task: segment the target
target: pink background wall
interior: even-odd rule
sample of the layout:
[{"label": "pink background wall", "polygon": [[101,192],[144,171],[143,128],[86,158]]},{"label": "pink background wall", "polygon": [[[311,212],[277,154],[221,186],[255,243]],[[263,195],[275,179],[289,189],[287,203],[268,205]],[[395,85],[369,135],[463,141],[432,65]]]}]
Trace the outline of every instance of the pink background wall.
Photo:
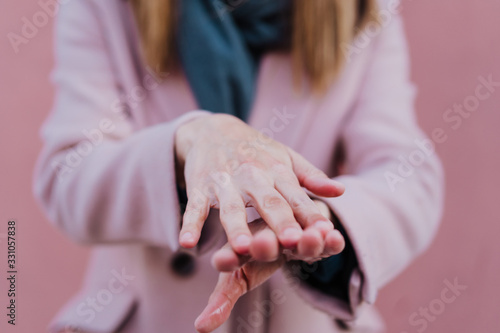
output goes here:
[{"label": "pink background wall", "polygon": [[[480,76],[493,75],[493,80],[500,81],[500,42],[497,37],[500,30],[500,0],[403,0],[403,12],[412,53],[414,78],[421,90],[417,103],[420,122],[428,133],[438,127],[445,129],[449,139],[436,147],[444,162],[447,175],[447,194],[445,218],[437,238],[431,248],[390,285],[381,291],[378,304],[389,326],[389,332],[410,333],[421,329],[426,332],[500,332],[500,259],[500,222],[498,210],[500,157],[500,112],[500,91],[495,91],[489,99],[481,102],[479,109],[463,120],[460,128],[453,130],[442,118],[446,109],[474,94]],[[25,45],[21,45],[19,53],[15,54],[6,37],[8,32],[20,32],[22,16],[30,17],[41,9],[36,1],[18,0],[0,4],[0,118],[0,240],[1,244],[0,277],[0,330],[10,332],[40,332],[60,306],[78,288],[87,258],[87,250],[72,244],[46,222],[36,206],[31,194],[31,174],[40,143],[37,132],[51,105],[53,91],[47,80],[52,63],[52,19]],[[19,278],[18,325],[14,329],[6,324],[5,241],[6,221],[12,217],[18,221],[18,254]],[[468,288],[443,309],[439,307],[445,279],[451,282],[455,279]],[[439,314],[425,321],[413,326],[408,322],[413,313],[430,306]]]}]

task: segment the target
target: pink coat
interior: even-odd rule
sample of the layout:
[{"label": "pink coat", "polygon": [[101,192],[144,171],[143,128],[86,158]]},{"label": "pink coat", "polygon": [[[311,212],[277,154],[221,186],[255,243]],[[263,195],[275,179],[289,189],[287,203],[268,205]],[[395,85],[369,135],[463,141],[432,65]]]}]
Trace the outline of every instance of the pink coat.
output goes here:
[{"label": "pink coat", "polygon": [[[54,109],[41,130],[45,145],[37,164],[34,191],[50,221],[76,242],[94,245],[91,263],[82,289],[60,312],[49,327],[53,331],[76,326],[84,332],[155,332],[182,333],[194,332],[193,322],[204,307],[219,275],[210,265],[210,255],[226,240],[216,214],[211,215],[204,230],[202,243],[195,251],[185,251],[178,246],[178,235],[181,218],[175,183],[173,141],[175,131],[180,124],[208,113],[198,109],[183,73],[171,73],[163,80],[156,80],[142,63],[138,40],[129,3],[122,0],[65,1],[61,6],[56,28],[56,66],[53,76],[57,91]],[[359,264],[350,277],[349,304],[314,290],[300,282],[286,269],[279,271],[265,284],[239,301],[228,322],[216,332],[322,333],[339,331],[339,324],[352,327],[352,332],[380,332],[384,326],[372,306],[380,289],[400,272],[429,245],[438,228],[442,203],[442,170],[431,143],[418,127],[413,108],[415,89],[409,80],[408,52],[400,18],[393,15],[388,25],[364,41],[360,40],[339,80],[322,96],[297,92],[293,87],[289,55],[275,53],[265,56],[260,68],[256,98],[249,124],[292,148],[333,177],[340,145],[344,146],[346,157],[342,175],[337,178],[348,189],[341,198],[325,199],[343,224],[354,247]],[[182,251],[191,253],[194,271],[183,276],[172,268],[172,262]]]}]

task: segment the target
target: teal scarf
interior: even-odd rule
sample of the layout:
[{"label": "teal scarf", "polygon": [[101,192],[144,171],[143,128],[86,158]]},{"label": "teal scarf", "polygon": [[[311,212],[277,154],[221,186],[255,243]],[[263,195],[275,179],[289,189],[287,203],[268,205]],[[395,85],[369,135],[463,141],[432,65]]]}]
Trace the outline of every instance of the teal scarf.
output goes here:
[{"label": "teal scarf", "polygon": [[179,0],[180,12],[177,35],[179,57],[186,76],[200,108],[213,112],[231,114],[243,120],[247,119],[254,99],[259,60],[264,53],[273,49],[286,46],[289,40],[288,26],[290,10],[290,0],[241,0],[237,1],[207,0]]}]

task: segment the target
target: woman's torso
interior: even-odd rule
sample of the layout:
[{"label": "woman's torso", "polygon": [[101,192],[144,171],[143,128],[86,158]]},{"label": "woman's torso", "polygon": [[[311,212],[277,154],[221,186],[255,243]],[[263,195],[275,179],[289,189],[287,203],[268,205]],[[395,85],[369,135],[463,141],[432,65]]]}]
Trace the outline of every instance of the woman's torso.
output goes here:
[{"label": "woman's torso", "polygon": [[[114,330],[123,325],[123,332],[194,332],[194,320],[204,307],[219,275],[210,265],[210,254],[225,241],[222,235],[216,243],[204,245],[194,257],[195,271],[183,277],[172,266],[172,260],[179,255],[167,249],[143,245],[123,245],[95,247],[83,290],[63,311],[62,317],[82,320],[94,315],[93,325],[102,331]],[[289,55],[274,53],[264,56],[259,70],[256,96],[248,124],[297,151],[318,167],[331,174],[335,167],[334,158],[342,124],[354,104],[369,59],[366,52],[352,59],[339,79],[323,97],[301,92],[294,88]],[[89,1],[89,6],[94,6],[94,13],[99,16],[100,29],[107,44],[107,50],[121,96],[115,107],[117,112],[122,112],[125,104],[136,130],[173,119],[186,112],[198,109],[183,73],[168,73],[164,79],[156,79],[146,67],[141,59],[139,43],[128,1],[110,0],[106,1]],[[292,333],[313,332],[337,332],[338,327],[334,319],[317,310],[297,295],[293,287],[285,282],[284,275],[279,271],[270,281],[239,301],[230,320],[216,332]],[[380,325],[378,317],[369,309],[359,318],[359,331],[368,332]],[[109,301],[105,296],[113,295],[109,304],[98,303],[98,311],[87,304],[87,297]],[[215,226],[220,224],[215,216],[210,222]],[[115,288],[110,289],[110,280]],[[121,274],[122,280],[116,277]]]}]

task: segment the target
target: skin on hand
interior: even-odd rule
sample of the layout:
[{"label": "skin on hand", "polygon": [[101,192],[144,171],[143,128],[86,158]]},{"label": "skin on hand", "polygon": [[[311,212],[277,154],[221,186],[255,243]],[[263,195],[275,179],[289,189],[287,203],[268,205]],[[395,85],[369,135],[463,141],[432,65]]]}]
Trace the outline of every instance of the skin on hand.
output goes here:
[{"label": "skin on hand", "polygon": [[[221,222],[227,235],[229,244],[236,253],[249,256],[252,247],[257,247],[247,224],[245,207],[253,206],[277,237],[280,247],[298,249],[299,255],[314,254],[300,251],[308,251],[310,239],[317,237],[317,233],[304,229],[317,228],[322,235],[328,231],[324,228],[329,222],[305,192],[302,186],[318,196],[333,197],[341,195],[344,191],[343,185],[331,179],[293,150],[265,136],[235,117],[222,114],[216,114],[199,118],[180,126],[176,133],[176,153],[177,167],[182,170],[188,196],[188,201],[179,238],[181,246],[192,249],[198,243],[203,225],[211,208],[219,209]],[[256,256],[272,257],[273,245],[268,236],[258,240],[262,246]]]},{"label": "skin on hand", "polygon": [[203,333],[211,332],[223,324],[228,319],[233,308],[237,300],[247,292],[255,288],[264,282],[278,269],[282,266],[285,260],[282,255],[278,260],[271,262],[262,262],[254,261],[246,264],[238,270],[233,272],[224,272],[220,273],[218,282],[214,290],[209,299],[208,305],[195,321],[195,327],[198,332]]},{"label": "skin on hand", "polygon": [[[218,282],[204,310],[195,321],[195,328],[201,333],[211,332],[224,323],[228,318],[237,300],[247,292],[255,288],[270,278],[274,272],[278,269],[288,260],[302,260],[313,262],[340,253],[346,245],[342,235],[331,227],[325,233],[313,227],[305,228],[304,235],[297,247],[305,247],[302,251],[290,251],[281,247],[275,234],[263,220],[259,219],[249,224],[249,228],[254,235],[254,239],[250,248],[251,256],[243,256],[236,253],[228,243],[215,253],[212,259],[212,264],[221,271]],[[323,201],[314,200],[321,212],[331,218],[331,212]],[[302,253],[307,253],[305,257]]]},{"label": "skin on hand", "polygon": [[271,236],[276,247],[274,250],[277,256],[268,262],[250,261],[250,256],[237,255],[228,243],[215,254],[222,258],[227,255],[229,260],[236,260],[237,262],[234,267],[226,272],[221,272],[218,281],[214,290],[209,298],[207,306],[195,321],[195,327],[198,332],[203,333],[211,332],[220,326],[228,319],[233,308],[237,300],[247,292],[255,288],[264,282],[278,269],[282,266],[285,261],[285,256],[278,252],[278,242],[275,234],[261,218],[249,224],[249,228],[253,234],[257,235],[263,233]]},{"label": "skin on hand", "polygon": [[[303,236],[295,249],[286,249],[280,246],[279,242],[275,234],[261,218],[248,224],[254,236],[250,248],[249,255],[241,255],[234,251],[228,243],[213,254],[212,261],[212,265],[218,270],[222,272],[234,271],[240,268],[248,261],[253,260],[264,262],[271,262],[277,259],[280,255],[285,254],[287,260],[298,260],[312,262],[326,258],[339,253],[345,248],[345,241],[341,233],[333,227],[333,222],[329,221],[323,225],[305,228]],[[319,200],[313,200],[322,213],[332,219],[331,211],[325,203]]]}]

